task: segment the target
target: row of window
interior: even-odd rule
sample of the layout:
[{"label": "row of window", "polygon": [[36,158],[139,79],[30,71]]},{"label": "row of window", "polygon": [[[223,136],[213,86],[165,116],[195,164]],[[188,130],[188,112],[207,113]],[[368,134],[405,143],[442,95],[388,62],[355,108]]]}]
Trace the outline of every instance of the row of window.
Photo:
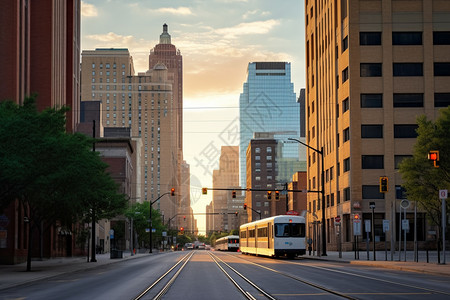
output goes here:
[{"label": "row of window", "polygon": [[[393,76],[423,76],[423,63],[393,63]],[[382,63],[360,63],[360,77],[382,77]],[[450,76],[450,63],[442,62],[434,62],[434,76]]]},{"label": "row of window", "polygon": [[[398,93],[393,95],[393,107],[424,107],[424,93]],[[383,99],[382,94],[361,94],[360,100],[361,108],[383,108]],[[434,107],[446,107],[450,105],[450,93],[434,93]],[[348,97],[346,100],[348,101]]]},{"label": "row of window", "polygon": [[[110,69],[111,68],[111,64],[109,63],[105,63],[105,67],[106,69]],[[94,63],[92,63],[92,69],[95,69],[96,68],[96,64]],[[100,63],[99,66],[100,69],[103,69],[103,63]],[[113,69],[116,69],[117,67],[116,63],[113,63]],[[122,69],[125,69],[125,64],[122,64]]]},{"label": "row of window", "polygon": [[[392,45],[423,45],[423,32],[392,32]],[[382,32],[360,32],[360,45],[372,46],[375,45],[382,45]],[[433,45],[450,45],[450,31],[434,31],[433,34]]]},{"label": "row of window", "polygon": [[[398,124],[394,126],[394,138],[417,138],[417,132],[418,124]],[[369,124],[367,125],[361,125],[361,138],[383,138],[383,125],[379,124]],[[343,130],[343,141],[344,143],[350,140],[350,131],[349,126]]]}]

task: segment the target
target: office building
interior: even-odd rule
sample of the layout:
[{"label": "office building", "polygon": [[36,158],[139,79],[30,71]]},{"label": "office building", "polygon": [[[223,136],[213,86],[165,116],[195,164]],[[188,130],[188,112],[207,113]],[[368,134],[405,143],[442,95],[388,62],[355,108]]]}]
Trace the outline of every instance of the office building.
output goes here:
[{"label": "office building", "polygon": [[[373,0],[307,1],[305,2],[306,38],[306,74],[307,144],[318,150],[323,150],[324,165],[323,182],[320,178],[322,174],[321,155],[311,149],[307,149],[308,167],[308,190],[325,191],[325,203],[322,204],[321,193],[308,193],[308,224],[319,223],[326,226],[327,238],[326,242],[330,249],[336,249],[341,242],[344,250],[351,250],[354,237],[352,217],[359,215],[363,221],[362,233],[365,232],[364,220],[371,220],[372,203],[374,207],[374,231],[375,241],[386,241],[390,244],[398,239],[399,204],[405,198],[398,166],[401,160],[412,155],[416,140],[417,116],[425,115],[430,119],[437,118],[439,108],[450,105],[450,13],[450,1],[406,0]],[[414,225],[414,203],[405,211],[411,229],[416,225],[418,243],[434,237],[428,235],[426,216],[419,211]],[[379,188],[380,176],[388,176],[388,193],[381,193]],[[414,235],[414,229],[406,233],[410,250]],[[383,219],[390,223],[389,231],[383,231]],[[341,230],[341,240],[336,233]],[[321,218],[325,209],[325,221]],[[340,222],[335,222],[337,216]]]},{"label": "office building", "polygon": [[[250,141],[253,137],[255,132],[273,132],[274,138],[282,142],[287,142],[280,153],[278,153],[278,158],[299,160],[298,144],[286,141],[288,137],[298,138],[300,134],[299,106],[296,101],[296,98],[291,80],[291,64],[287,62],[252,62],[248,64],[247,80],[243,86],[243,91],[240,95],[240,165],[241,186],[245,188],[246,184],[246,152]],[[287,177],[279,180],[287,182],[293,174],[291,173]],[[280,170],[279,175],[288,173]]]}]

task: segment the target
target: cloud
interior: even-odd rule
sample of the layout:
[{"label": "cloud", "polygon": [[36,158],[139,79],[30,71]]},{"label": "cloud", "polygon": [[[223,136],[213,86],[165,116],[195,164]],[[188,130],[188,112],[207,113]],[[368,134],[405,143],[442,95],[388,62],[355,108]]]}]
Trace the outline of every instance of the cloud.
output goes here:
[{"label": "cloud", "polygon": [[94,17],[98,16],[98,12],[96,7],[94,5],[84,2],[86,1],[81,1],[81,13],[83,17]]},{"label": "cloud", "polygon": [[271,19],[266,21],[260,21],[245,23],[241,23],[235,26],[231,27],[217,29],[216,32],[217,34],[225,36],[227,38],[234,38],[238,36],[244,35],[259,34],[264,34],[268,33],[271,29],[280,24],[278,20]]},{"label": "cloud", "polygon": [[262,13],[259,9],[255,9],[257,10],[248,11],[245,13],[244,14],[242,17],[244,20],[256,15],[261,16],[267,16],[271,14],[269,11],[262,11]]},{"label": "cloud", "polygon": [[160,8],[152,11],[160,13],[165,13],[177,15],[191,15],[193,14],[190,8],[186,7],[171,8],[169,7],[167,8]]}]

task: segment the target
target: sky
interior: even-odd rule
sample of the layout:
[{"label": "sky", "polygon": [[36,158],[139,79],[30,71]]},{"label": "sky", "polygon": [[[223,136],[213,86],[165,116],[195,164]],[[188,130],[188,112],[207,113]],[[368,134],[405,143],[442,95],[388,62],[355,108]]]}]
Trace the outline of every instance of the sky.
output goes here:
[{"label": "sky", "polygon": [[[158,43],[163,24],[167,24],[172,43],[180,50],[183,57],[183,94],[184,108],[183,119],[184,158],[190,166],[191,174],[191,205],[196,213],[206,212],[205,206],[211,202],[211,192],[207,195],[201,195],[201,187],[212,187],[212,170],[217,169],[221,146],[239,146],[238,134],[239,96],[247,76],[247,67],[249,62],[264,61],[285,61],[291,63],[291,79],[294,85],[294,91],[298,97],[299,90],[305,86],[304,15],[304,0],[162,0],[82,0],[81,50],[93,50],[97,48],[128,48],[133,58],[136,73],[147,71],[149,51]],[[205,217],[195,216],[198,221],[199,232],[205,232]]]}]

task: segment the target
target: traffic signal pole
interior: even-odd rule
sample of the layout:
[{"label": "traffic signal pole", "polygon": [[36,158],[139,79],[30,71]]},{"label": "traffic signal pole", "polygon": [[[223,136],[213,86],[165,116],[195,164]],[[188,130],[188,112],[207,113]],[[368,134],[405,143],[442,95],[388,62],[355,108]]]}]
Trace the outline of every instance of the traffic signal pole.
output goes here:
[{"label": "traffic signal pole", "polygon": [[164,193],[158,197],[158,198],[153,201],[150,202],[149,225],[150,232],[149,237],[150,235],[149,248],[150,248],[149,253],[152,253],[152,206],[153,204],[164,196],[170,194],[175,191],[170,190],[172,191]]}]

